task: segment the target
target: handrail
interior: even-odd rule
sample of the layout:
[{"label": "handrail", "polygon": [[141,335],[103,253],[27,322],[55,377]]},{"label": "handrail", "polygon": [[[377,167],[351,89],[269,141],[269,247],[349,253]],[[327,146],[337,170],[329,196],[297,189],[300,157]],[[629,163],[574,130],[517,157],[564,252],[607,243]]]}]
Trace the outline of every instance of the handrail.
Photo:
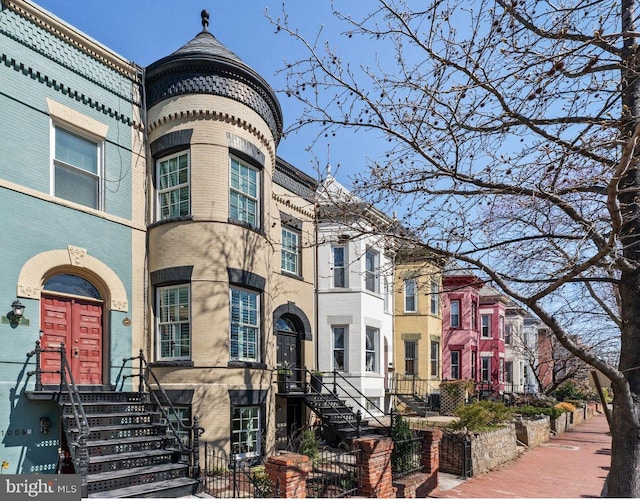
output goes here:
[{"label": "handrail", "polygon": [[[123,359],[123,364],[117,377],[122,376],[123,380],[122,385],[127,378],[139,378],[138,392],[142,394],[146,385],[148,392],[154,400],[157,407],[160,411],[173,436],[175,442],[181,452],[187,452],[191,456],[190,461],[193,469],[192,474],[193,478],[199,478],[200,471],[199,464],[199,437],[204,432],[203,428],[199,426],[197,416],[193,417],[191,425],[186,421],[181,418],[172,402],[145,358],[142,348],[137,356]],[[173,423],[169,418],[169,414],[165,407],[168,403],[170,409],[170,413],[175,417],[175,421],[181,425],[185,430],[189,430],[192,441],[191,446],[185,445]],[[135,360],[139,360],[138,374],[123,374],[127,362]],[[158,398],[156,391],[161,393],[164,400],[167,404],[163,405]],[[150,374],[156,390],[152,392],[152,386],[146,374]]]},{"label": "handrail", "polygon": [[[86,441],[91,431],[88,422],[78,389],[76,384],[68,361],[66,355],[65,343],[61,343],[58,348],[41,348],[41,342],[37,339],[35,349],[26,354],[29,359],[32,356],[36,355],[36,371],[28,371],[28,376],[36,375],[36,391],[42,390],[42,382],[41,375],[44,373],[55,373],[60,374],[60,395],[65,391],[68,395],[73,414],[73,418],[78,429],[77,442],[74,446],[74,452],[71,456],[77,460],[79,472],[81,476],[81,496],[86,498],[88,489],[87,482],[88,467],[89,459]],[[40,357],[41,353],[60,353],[60,370],[52,371],[42,371],[41,366]]]},{"label": "handrail", "polygon": [[[382,427],[388,427],[383,422],[370,412],[370,410],[363,406],[358,399],[337,382],[338,377],[339,378],[350,386],[356,392],[357,396],[362,397],[384,416],[387,414],[357,388],[347,379],[337,371],[333,370],[333,390],[329,386],[325,385],[324,380],[321,383],[322,387],[335,394],[338,394],[337,390],[339,389],[358,406],[362,409]],[[312,375],[313,373],[307,369],[305,369],[307,373]]]},{"label": "handrail", "polygon": [[[318,393],[314,396],[320,397],[324,403],[328,405],[341,417],[351,417],[351,413],[344,412],[338,408],[335,402],[329,398],[329,394]],[[359,438],[360,432],[360,419],[356,415],[356,426],[348,419],[344,419],[344,423],[351,427],[355,431],[356,431]]]}]

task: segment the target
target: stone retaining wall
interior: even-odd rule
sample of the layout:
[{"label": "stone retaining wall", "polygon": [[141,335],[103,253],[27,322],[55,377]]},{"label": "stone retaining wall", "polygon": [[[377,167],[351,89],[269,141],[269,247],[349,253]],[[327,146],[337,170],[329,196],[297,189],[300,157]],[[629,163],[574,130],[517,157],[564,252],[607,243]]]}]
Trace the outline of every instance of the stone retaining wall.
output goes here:
[{"label": "stone retaining wall", "polygon": [[517,440],[529,448],[534,448],[545,442],[549,441],[550,437],[550,419],[548,415],[535,418],[527,418],[521,417],[515,421],[515,428]]},{"label": "stone retaining wall", "polygon": [[472,437],[471,453],[474,476],[491,470],[499,465],[514,459],[517,455],[517,447],[515,430],[515,426],[513,423],[497,429],[487,432],[477,434]]}]

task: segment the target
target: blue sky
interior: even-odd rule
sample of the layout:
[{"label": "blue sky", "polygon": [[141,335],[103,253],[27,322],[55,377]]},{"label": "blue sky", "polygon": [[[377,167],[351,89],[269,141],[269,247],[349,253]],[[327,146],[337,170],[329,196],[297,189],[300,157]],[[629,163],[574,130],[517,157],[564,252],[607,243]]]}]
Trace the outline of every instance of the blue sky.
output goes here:
[{"label": "blue sky", "polygon": [[[287,34],[277,34],[265,15],[266,9],[274,19],[282,14],[282,0],[238,0],[224,1],[202,0],[36,0],[37,4],[120,55],[142,66],[146,66],[176,50],[194,37],[202,29],[200,13],[205,8],[210,14],[209,30],[224,45],[265,78],[276,91],[284,87],[284,77],[275,73],[284,66],[284,60],[292,60],[303,52]],[[332,171],[341,183],[350,186],[349,175],[364,167],[367,155],[375,150],[375,145],[348,132],[320,142],[311,154],[304,149],[315,136],[309,131],[288,136],[279,144],[278,155],[312,176],[316,176],[314,156],[323,167],[329,161],[333,167]],[[329,38],[332,45],[340,46],[339,30],[331,13],[329,0],[287,0],[286,10],[292,25],[299,27],[302,33],[314,36],[323,25],[323,39]],[[335,5],[350,12],[370,10],[375,4],[370,0],[336,0]],[[278,92],[286,125],[292,123],[298,115],[294,102]],[[348,55],[355,60],[366,55],[367,47],[350,42]]]}]

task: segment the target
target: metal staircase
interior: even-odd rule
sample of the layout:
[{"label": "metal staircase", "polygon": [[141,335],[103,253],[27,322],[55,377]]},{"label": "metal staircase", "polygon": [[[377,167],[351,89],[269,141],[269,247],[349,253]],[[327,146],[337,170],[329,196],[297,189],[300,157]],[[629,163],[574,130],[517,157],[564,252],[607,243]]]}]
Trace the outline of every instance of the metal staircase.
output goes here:
[{"label": "metal staircase", "polygon": [[429,382],[418,378],[414,375],[405,375],[395,374],[387,392],[392,395],[408,409],[413,413],[422,417],[438,415],[439,403],[439,393],[435,393]]},{"label": "metal staircase", "polygon": [[[304,402],[322,421],[324,438],[335,445],[342,443],[350,445],[353,439],[366,435],[377,434],[386,434],[389,430],[387,426],[375,416],[369,413],[370,419],[362,419],[364,408],[356,411],[348,405],[341,395],[349,395],[354,402],[358,402],[358,397],[367,398],[339,374],[333,372],[333,383],[328,385],[322,383],[304,394]],[[383,415],[383,411],[370,401],[371,406],[376,408]],[[354,391],[348,392],[344,386],[350,385]],[[375,425],[370,422],[375,421]],[[339,381],[343,382],[342,386]]]},{"label": "metal staircase", "polygon": [[143,354],[124,361],[140,360],[139,373],[122,376],[140,378],[139,391],[116,391],[112,388],[77,389],[69,370],[64,351],[64,345],[60,346],[61,364],[61,382],[58,391],[43,389],[40,376],[39,356],[44,350],[37,344],[36,349],[28,355],[36,355],[36,393],[50,394],[58,403],[62,427],[68,448],[68,457],[59,461],[58,473],[67,472],[72,465],[72,472],[81,474],[82,498],[175,497],[195,494],[199,487],[199,436],[201,431],[195,417],[193,425],[182,424],[189,431],[190,439],[187,444],[174,427],[175,419],[169,419],[174,406],[169,404],[169,410],[161,405],[156,393],[164,393],[155,379],[155,392],[149,392],[148,374],[155,378],[146,364]]}]

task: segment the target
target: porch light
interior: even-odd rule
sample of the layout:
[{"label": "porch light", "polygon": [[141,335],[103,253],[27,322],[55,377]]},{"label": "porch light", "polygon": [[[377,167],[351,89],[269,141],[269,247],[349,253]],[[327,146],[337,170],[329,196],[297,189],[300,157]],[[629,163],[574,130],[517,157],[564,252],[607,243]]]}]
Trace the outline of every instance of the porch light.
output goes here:
[{"label": "porch light", "polygon": [[22,317],[23,317],[24,313],[25,306],[17,299],[11,304],[12,310],[7,316],[11,324],[19,324]]}]

